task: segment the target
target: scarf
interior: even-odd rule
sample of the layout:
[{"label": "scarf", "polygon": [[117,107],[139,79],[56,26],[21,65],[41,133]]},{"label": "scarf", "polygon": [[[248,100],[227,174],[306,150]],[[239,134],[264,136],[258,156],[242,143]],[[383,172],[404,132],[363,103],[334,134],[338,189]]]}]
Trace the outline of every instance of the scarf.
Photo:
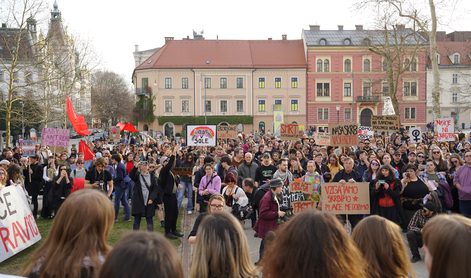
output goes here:
[{"label": "scarf", "polygon": [[142,193],[145,207],[146,205],[147,207],[147,203],[149,196],[149,190],[147,187],[145,182],[147,182],[147,184],[150,188],[151,181],[150,177],[150,173],[145,174],[141,172],[139,176]]}]

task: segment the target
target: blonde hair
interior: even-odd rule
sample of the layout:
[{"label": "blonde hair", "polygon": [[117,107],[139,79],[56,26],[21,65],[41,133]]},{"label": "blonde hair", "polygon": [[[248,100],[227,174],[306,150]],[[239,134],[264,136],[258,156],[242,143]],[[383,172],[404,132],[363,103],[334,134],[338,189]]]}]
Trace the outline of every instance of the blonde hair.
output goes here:
[{"label": "blonde hair", "polygon": [[223,196],[224,195],[222,195],[218,193],[214,193],[216,194],[212,194],[209,200],[208,205],[208,213],[212,213],[212,209],[211,204],[213,200],[218,200],[222,202],[224,207],[225,207],[225,200]]},{"label": "blonde hair", "polygon": [[210,277],[243,278],[257,277],[258,272],[251,261],[247,238],[240,224],[235,217],[227,212],[213,212],[204,218],[198,230],[198,236],[196,237],[195,248],[190,273],[190,278]]},{"label": "blonde hair", "polygon": [[90,268],[87,268],[83,263],[85,257],[89,257],[94,273],[98,273],[102,263],[100,255],[105,256],[110,252],[111,248],[108,244],[108,235],[112,228],[114,223],[114,209],[112,204],[108,198],[101,192],[94,190],[80,190],[70,195],[65,201],[56,215],[47,238],[43,244],[32,254],[29,260],[25,265],[22,272],[22,276],[27,276],[32,272],[34,267],[41,266],[36,273],[38,277],[62,277],[75,278],[81,277],[84,267],[90,276]]}]

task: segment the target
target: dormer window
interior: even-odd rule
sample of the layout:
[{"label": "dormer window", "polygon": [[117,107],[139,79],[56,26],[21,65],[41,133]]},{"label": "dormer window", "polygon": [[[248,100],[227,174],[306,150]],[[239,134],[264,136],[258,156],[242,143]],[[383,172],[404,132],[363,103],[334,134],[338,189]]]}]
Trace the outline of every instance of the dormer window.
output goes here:
[{"label": "dormer window", "polygon": [[370,39],[366,38],[364,39],[362,44],[368,46],[371,44]]},{"label": "dormer window", "polygon": [[351,45],[351,40],[347,38],[344,40],[344,45]]},{"label": "dormer window", "polygon": [[458,63],[459,65],[459,55],[458,54],[454,54],[453,57],[453,64],[457,65]]},{"label": "dormer window", "polygon": [[327,43],[325,39],[321,39],[319,42],[320,45],[326,45]]}]

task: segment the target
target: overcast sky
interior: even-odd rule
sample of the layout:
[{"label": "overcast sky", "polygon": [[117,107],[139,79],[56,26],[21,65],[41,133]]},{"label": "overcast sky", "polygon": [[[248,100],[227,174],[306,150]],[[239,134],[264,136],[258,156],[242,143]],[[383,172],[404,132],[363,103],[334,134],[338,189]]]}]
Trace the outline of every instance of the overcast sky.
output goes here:
[{"label": "overcast sky", "polygon": [[[371,26],[370,16],[365,11],[361,13],[355,12],[352,6],[353,0],[305,1],[296,0],[284,1],[273,0],[205,1],[184,0],[174,1],[140,0],[129,1],[119,0],[89,0],[73,1],[57,0],[64,21],[71,33],[76,33],[91,37],[96,50],[103,56],[103,67],[124,75],[130,81],[134,66],[133,52],[135,43],[139,45],[140,51],[162,46],[166,36],[178,39],[193,35],[193,30],[203,30],[206,39],[236,39],[281,39],[281,34],[287,34],[289,39],[301,39],[302,29],[309,29],[309,25],[319,24],[322,30],[336,30],[338,25],[344,25],[344,30],[352,30],[358,25]],[[455,30],[471,30],[471,19],[464,17],[460,20],[453,20],[450,26],[438,28],[449,32]],[[51,11],[54,0],[49,0]]]}]

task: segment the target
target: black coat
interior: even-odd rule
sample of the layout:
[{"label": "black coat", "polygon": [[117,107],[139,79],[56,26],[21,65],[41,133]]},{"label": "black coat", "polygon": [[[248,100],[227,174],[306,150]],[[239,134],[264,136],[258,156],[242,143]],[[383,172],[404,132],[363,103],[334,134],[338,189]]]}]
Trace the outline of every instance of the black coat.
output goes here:
[{"label": "black coat", "polygon": [[61,202],[61,197],[67,198],[70,194],[73,186],[73,178],[69,176],[68,178],[69,180],[69,184],[64,177],[59,184],[57,184],[57,181],[60,177],[60,172],[59,175],[54,177],[51,189],[53,193],[53,204],[57,204]]},{"label": "black coat", "polygon": [[27,168],[23,170],[23,172],[25,179],[25,187],[28,192],[29,196],[34,196],[39,195],[39,193],[43,184],[43,166],[38,163],[37,163],[30,166],[33,171],[31,175],[31,179],[30,181],[29,167],[25,167]]},{"label": "black coat", "polygon": [[174,177],[173,176],[170,172],[172,167],[175,160],[175,156],[173,155],[169,157],[171,158],[170,159],[166,166],[163,167],[160,172],[160,176],[162,189],[162,194],[165,195],[171,195],[173,190],[174,186],[176,186]]},{"label": "black coat", "polygon": [[136,166],[130,171],[129,176],[135,183],[133,191],[132,204],[132,209],[131,214],[134,215],[144,214],[148,217],[153,217],[155,214],[155,204],[147,205],[149,200],[153,200],[154,203],[162,204],[160,194],[158,189],[157,180],[154,174],[150,173],[151,181],[148,200],[144,202],[143,197],[140,179],[140,172]]}]

